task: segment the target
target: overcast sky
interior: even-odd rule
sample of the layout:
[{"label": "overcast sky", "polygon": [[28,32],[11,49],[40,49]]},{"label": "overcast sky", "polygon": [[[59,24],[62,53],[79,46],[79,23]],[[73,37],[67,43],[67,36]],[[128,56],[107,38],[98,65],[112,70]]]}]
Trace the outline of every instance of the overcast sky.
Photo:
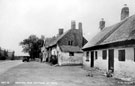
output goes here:
[{"label": "overcast sky", "polygon": [[92,37],[97,33],[99,32],[99,22],[101,18],[104,18],[106,22],[106,26],[109,26],[114,24],[120,21],[120,15],[121,9],[125,3],[130,9],[130,16],[134,14],[135,12],[135,0],[0,0],[0,46],[5,49],[14,50],[16,55],[23,55],[21,46],[19,46],[19,42],[28,37],[29,35],[34,34],[38,36],[39,38],[42,34],[46,37],[51,37],[57,34],[59,28],[64,28],[64,32],[70,29],[71,20],[76,20],[76,23],[81,22],[83,23],[83,33],[85,37],[89,40]]}]

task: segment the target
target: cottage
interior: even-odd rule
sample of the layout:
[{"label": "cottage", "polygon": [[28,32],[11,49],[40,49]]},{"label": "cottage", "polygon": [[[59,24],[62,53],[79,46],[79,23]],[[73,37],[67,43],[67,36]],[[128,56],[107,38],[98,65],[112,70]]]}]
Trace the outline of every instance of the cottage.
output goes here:
[{"label": "cottage", "polygon": [[123,75],[126,77],[135,77],[135,15],[133,15],[129,17],[129,8],[125,5],[126,6],[122,8],[121,15],[121,20],[120,22],[108,27],[105,27],[105,22],[102,18],[102,21],[100,21],[100,27],[101,31],[91,40],[83,47],[84,53],[83,61],[83,65],[86,67],[97,67],[107,72],[107,71],[112,70],[113,73],[118,77],[123,77]]},{"label": "cottage", "polygon": [[83,53],[81,49],[84,44],[86,44],[87,40],[83,37],[82,27],[82,23],[79,23],[78,26],[79,26],[77,30],[76,28],[76,24],[75,21],[72,21],[71,24],[71,29],[70,29],[64,33],[64,31],[61,27],[59,30],[58,36],[46,39],[45,43],[47,54],[48,52],[47,57],[47,59],[45,59],[49,62],[54,62],[52,63],[62,65],[73,64],[82,64],[82,61]]}]

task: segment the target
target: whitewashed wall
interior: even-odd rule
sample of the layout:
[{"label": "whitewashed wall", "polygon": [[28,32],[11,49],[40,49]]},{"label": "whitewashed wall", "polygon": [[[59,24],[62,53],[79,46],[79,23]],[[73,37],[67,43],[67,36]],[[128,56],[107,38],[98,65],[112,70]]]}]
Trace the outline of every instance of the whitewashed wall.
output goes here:
[{"label": "whitewashed wall", "polygon": [[44,45],[41,49],[43,61],[46,61],[47,57],[47,52],[45,47]]},{"label": "whitewashed wall", "polygon": [[97,54],[98,58],[96,59],[95,60],[95,65],[94,63],[95,67],[97,67],[104,70],[105,71],[109,70],[108,69],[108,50],[107,53],[107,59],[103,59],[102,56],[102,50],[98,50],[97,52],[98,56]]},{"label": "whitewashed wall", "polygon": [[[115,48],[114,51],[114,73],[115,77],[120,77],[118,78],[125,77],[135,77],[135,69],[134,54],[134,48]],[[108,49],[107,52],[107,59],[105,60],[102,59],[102,50],[97,50],[98,52],[98,59],[94,61],[94,67],[97,67],[105,71],[108,71]],[[118,50],[123,50],[121,49],[125,49],[125,59],[127,60],[123,61],[118,61]],[[86,53],[84,53],[83,59],[83,63],[84,67],[89,68],[90,68],[90,61],[91,63],[90,59],[87,63],[86,58]],[[90,56],[89,58],[91,58]]]},{"label": "whitewashed wall", "polygon": [[[127,77],[135,77],[135,69],[134,54],[134,48],[119,48],[119,49],[115,49],[114,54],[115,52],[115,56],[113,57],[115,57],[114,62],[114,71],[115,77],[120,77],[118,78]],[[124,61],[118,61],[118,50],[122,50],[121,49],[125,49],[125,56],[126,60]]]},{"label": "whitewashed wall", "polygon": [[69,56],[69,53],[67,52],[61,52],[60,56],[59,57],[59,62],[60,64],[59,65],[72,64],[82,64],[82,58],[83,54],[81,53],[74,53],[74,56]]},{"label": "whitewashed wall", "polygon": [[[91,62],[91,59],[90,59],[90,54],[89,54],[89,61],[86,61],[86,52],[84,52],[84,54],[83,54],[83,66],[84,68],[89,69],[90,68],[90,62]],[[89,53],[90,53],[90,52]]]},{"label": "whitewashed wall", "polygon": [[[105,60],[102,59],[102,50],[97,50],[98,57],[96,58],[98,59],[94,59],[94,63],[94,67],[97,67],[103,69],[105,71],[109,70],[108,69],[108,50],[107,53],[107,59]],[[83,61],[83,66],[88,69],[89,67],[90,69],[91,63],[91,52],[89,50],[89,61],[86,61],[86,52],[84,52]],[[95,58],[95,50],[94,52],[94,58]]]},{"label": "whitewashed wall", "polygon": [[53,47],[51,53],[51,55],[57,55],[57,48],[55,47]]},{"label": "whitewashed wall", "polygon": [[73,64],[82,64],[82,61],[83,53],[74,53],[74,56],[69,56],[69,52],[62,52],[59,47],[60,46],[57,46],[58,56],[58,64],[60,65]]}]

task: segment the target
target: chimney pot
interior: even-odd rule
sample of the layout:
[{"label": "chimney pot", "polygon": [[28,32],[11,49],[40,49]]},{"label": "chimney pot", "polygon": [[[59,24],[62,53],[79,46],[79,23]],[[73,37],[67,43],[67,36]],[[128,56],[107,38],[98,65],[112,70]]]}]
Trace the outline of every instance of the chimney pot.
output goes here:
[{"label": "chimney pot", "polygon": [[59,35],[62,35],[64,31],[63,27],[62,29],[61,27],[59,30]]},{"label": "chimney pot", "polygon": [[121,11],[121,20],[126,19],[124,18],[129,17],[129,7],[128,9],[127,4],[124,4],[124,6]]},{"label": "chimney pot", "polygon": [[99,27],[102,31],[105,26],[105,23],[104,18],[101,18],[101,21],[99,23]]},{"label": "chimney pot", "polygon": [[79,22],[78,27],[81,34],[82,36],[83,33],[82,28],[82,24],[83,23]]},{"label": "chimney pot", "polygon": [[71,29],[76,29],[76,23],[73,19],[71,22]]}]

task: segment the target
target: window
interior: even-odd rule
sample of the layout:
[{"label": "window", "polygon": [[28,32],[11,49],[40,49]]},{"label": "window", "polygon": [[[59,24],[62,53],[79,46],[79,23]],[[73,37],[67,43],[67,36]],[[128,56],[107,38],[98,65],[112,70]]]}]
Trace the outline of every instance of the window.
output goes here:
[{"label": "window", "polygon": [[70,41],[68,41],[68,45],[70,45]]},{"label": "window", "polygon": [[71,45],[73,45],[73,41],[71,41]]},{"label": "window", "polygon": [[118,57],[119,61],[125,61],[125,50],[119,50],[119,56]]},{"label": "window", "polygon": [[134,49],[134,62],[135,60],[135,47]]},{"label": "window", "polygon": [[97,59],[98,58],[97,53],[97,51],[95,51],[95,59]]},{"label": "window", "polygon": [[68,45],[73,45],[73,41],[68,41]]},{"label": "window", "polygon": [[74,52],[69,52],[69,56],[74,56]]},{"label": "window", "polygon": [[89,52],[87,50],[86,55],[86,61],[89,61]]},{"label": "window", "polygon": [[104,60],[107,59],[107,52],[108,51],[104,50],[102,52],[102,57]]}]

